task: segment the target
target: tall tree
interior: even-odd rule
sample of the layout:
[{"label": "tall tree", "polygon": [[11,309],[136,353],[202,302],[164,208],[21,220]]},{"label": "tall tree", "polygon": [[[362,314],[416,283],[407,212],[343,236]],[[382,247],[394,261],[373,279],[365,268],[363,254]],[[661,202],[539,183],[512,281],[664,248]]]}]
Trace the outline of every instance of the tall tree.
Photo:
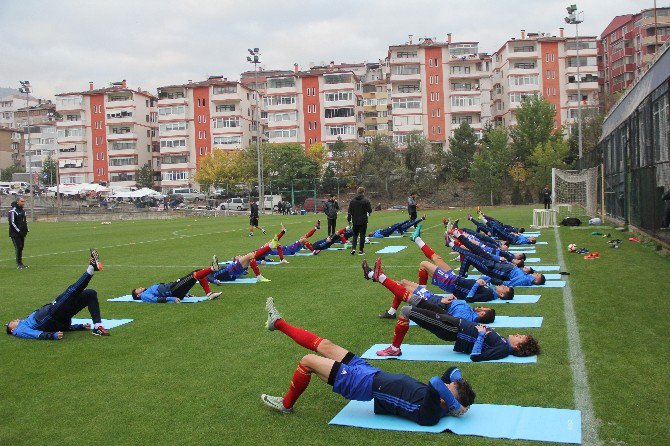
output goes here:
[{"label": "tall tree", "polygon": [[[595,114],[587,112],[582,118],[582,143],[583,155],[586,155],[596,149],[602,132],[602,126],[604,119],[604,114]],[[578,145],[578,123],[574,122],[570,127],[570,134],[568,140],[569,152],[565,162],[571,165],[578,157],[579,152]]]},{"label": "tall tree", "polygon": [[531,182],[539,191],[543,186],[551,183],[551,176],[552,168],[557,168],[562,169],[566,168],[565,160],[569,150],[568,145],[563,139],[558,140],[551,140],[537,146],[531,155],[531,160],[532,164],[531,171]]},{"label": "tall tree", "polygon": [[403,168],[400,165],[397,153],[391,139],[383,136],[376,136],[365,146],[362,159],[360,163],[360,181],[367,187],[386,192],[388,194],[392,195],[389,184],[392,178],[399,175]]},{"label": "tall tree", "polygon": [[144,187],[148,188],[152,188],[154,184],[154,178],[155,172],[151,164],[147,162],[140,168],[136,170],[136,185],[141,188]]},{"label": "tall tree", "polygon": [[449,138],[449,152],[447,156],[447,167],[450,173],[458,180],[466,180],[469,176],[469,169],[473,159],[478,144],[478,138],[471,126],[464,121],[454,132],[454,136]]},{"label": "tall tree", "polygon": [[19,165],[18,164],[14,164],[14,165],[9,166],[1,170],[0,171],[0,180],[5,181],[12,181],[12,177],[13,173],[24,173],[25,169]]},{"label": "tall tree", "polygon": [[500,203],[507,189],[505,186],[507,184],[509,164],[511,162],[512,156],[508,141],[508,134],[505,127],[500,126],[495,128],[488,129],[479,152],[474,155],[470,170],[470,176],[474,183],[475,191],[478,198],[492,205]]},{"label": "tall tree", "polygon": [[46,184],[51,185],[55,185],[57,180],[57,176],[58,164],[50,154],[43,162],[42,171],[42,179]]},{"label": "tall tree", "polygon": [[282,144],[267,144],[264,148],[264,168],[267,173],[266,182],[270,179],[273,188],[287,189],[290,188],[292,183],[304,187],[309,187],[314,185],[314,181],[319,179],[319,167],[316,161],[308,156],[305,152],[304,148],[299,144],[291,143],[284,143]]},{"label": "tall tree", "polygon": [[552,138],[555,138],[554,133],[554,122],[556,110],[555,106],[537,95],[525,99],[515,113],[517,124],[510,131],[513,153],[517,160],[525,163],[534,149],[539,144],[544,144]]},{"label": "tall tree", "polygon": [[246,153],[242,151],[229,151],[218,149],[214,149],[209,156],[202,158],[199,163],[195,178],[203,190],[208,190],[212,186],[219,187],[225,185],[235,184],[240,182],[244,182],[247,178],[243,171],[245,164],[249,164],[245,160]]},{"label": "tall tree", "polygon": [[413,133],[407,136],[407,146],[404,152],[405,167],[412,178],[416,173],[417,169],[424,168],[428,165],[430,157],[430,144],[426,138],[420,133]]}]

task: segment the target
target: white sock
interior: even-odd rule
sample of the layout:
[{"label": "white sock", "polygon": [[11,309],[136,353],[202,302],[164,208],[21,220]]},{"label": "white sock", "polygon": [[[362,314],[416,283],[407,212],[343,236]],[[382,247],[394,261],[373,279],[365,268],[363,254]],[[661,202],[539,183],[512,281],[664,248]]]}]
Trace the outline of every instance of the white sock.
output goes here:
[{"label": "white sock", "polygon": [[387,277],[387,276],[384,275],[386,274],[381,274],[379,277],[379,278],[378,282],[382,284],[383,284]]},{"label": "white sock", "polygon": [[482,218],[481,216],[483,222],[486,223],[488,223],[488,221],[482,214]]},{"label": "white sock", "polygon": [[371,279],[373,277],[374,273],[375,272],[371,271],[367,274],[367,277]]},{"label": "white sock", "polygon": [[103,325],[100,323],[95,323],[93,328],[96,329],[97,329],[101,326]]},{"label": "white sock", "polygon": [[453,234],[454,238],[458,238],[458,237],[463,234],[459,231],[461,230],[455,229],[457,230],[454,230],[452,234]]},{"label": "white sock", "polygon": [[421,249],[424,245],[425,247],[425,242],[420,238],[422,237],[416,237],[415,240],[416,245]]},{"label": "white sock", "polygon": [[391,315],[395,315],[396,313],[396,309],[395,309],[391,307],[387,312]]},{"label": "white sock", "polygon": [[93,266],[91,265],[90,264],[87,268],[87,273],[92,276],[93,275],[95,271]]}]

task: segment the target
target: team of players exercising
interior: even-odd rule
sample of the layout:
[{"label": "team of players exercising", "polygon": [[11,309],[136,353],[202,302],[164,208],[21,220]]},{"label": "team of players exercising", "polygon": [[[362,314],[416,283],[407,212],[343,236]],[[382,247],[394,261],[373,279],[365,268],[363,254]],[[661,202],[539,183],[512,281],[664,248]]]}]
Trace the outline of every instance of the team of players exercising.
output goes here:
[{"label": "team of players exercising", "polygon": [[[445,241],[461,258],[461,270],[459,276],[421,238],[421,222],[425,216],[416,220],[408,220],[370,234],[374,237],[388,237],[394,232],[404,233],[412,226],[417,227],[410,238],[429,260],[420,263],[418,283],[405,280],[397,282],[386,276],[379,257],[372,268],[363,260],[364,278],[381,284],[395,296],[391,308],[379,317],[394,318],[401,302],[405,303],[395,325],[392,345],[376,353],[380,356],[400,356],[402,343],[412,321],[443,340],[455,342],[454,351],[469,354],[472,362],[500,359],[509,355],[526,356],[540,354],[539,344],[532,336],[520,334],[503,337],[486,325],[495,320],[495,310],[487,307],[470,307],[466,302],[484,302],[496,299],[513,299],[515,285],[544,284],[544,276],[523,265],[525,255],[508,253],[508,243],[535,243],[534,239],[522,236],[523,229],[507,226],[490,217],[482,216],[484,224],[472,219],[478,231],[459,230],[457,224],[446,223]],[[267,298],[267,329],[281,331],[300,345],[319,354],[308,354],[302,358],[292,378],[288,392],[282,397],[263,394],[262,399],[265,404],[283,413],[291,413],[297,400],[307,387],[313,373],[332,386],[334,391],[351,400],[374,401],[374,413],[398,415],[424,425],[436,425],[443,416],[462,416],[474,401],[476,395],[457,367],[450,367],[442,375],[431,378],[427,384],[403,374],[393,374],[378,369],[344,348],[285,321],[276,309],[272,298]],[[269,255],[279,255],[280,262],[287,263],[285,256],[295,254],[304,247],[315,255],[337,242],[346,243],[349,227],[311,245],[308,240],[320,226],[318,220],[315,227],[291,245],[278,244],[286,231],[284,227],[271,241],[255,251],[236,257],[223,268],[215,255],[211,267],[194,271],[173,282],[135,288],[131,291],[132,299],[158,303],[179,302],[189,295],[190,289],[198,282],[211,300],[222,294],[211,291],[209,283],[219,284],[240,278],[251,268],[259,280],[264,280],[257,263],[269,261]],[[16,337],[61,340],[65,331],[88,330],[99,337],[110,335],[102,325],[97,293],[87,287],[95,272],[103,269],[97,252],[91,248],[87,272],[52,302],[32,312],[27,318],[6,323],[7,333]],[[72,324],[71,318],[87,306],[94,324]],[[433,285],[449,293],[446,297],[431,293],[425,286],[429,277]],[[466,279],[470,264],[485,274],[476,279]],[[500,238],[501,242],[483,234],[485,231]]]}]

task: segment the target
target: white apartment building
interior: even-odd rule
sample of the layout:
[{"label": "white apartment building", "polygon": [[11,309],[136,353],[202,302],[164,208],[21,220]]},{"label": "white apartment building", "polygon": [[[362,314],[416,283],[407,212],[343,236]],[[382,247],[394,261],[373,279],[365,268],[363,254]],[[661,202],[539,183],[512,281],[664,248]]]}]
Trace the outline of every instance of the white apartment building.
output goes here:
[{"label": "white apartment building", "polygon": [[157,167],[154,158],[158,156],[156,123],[157,119],[156,97],[139,89],[128,89],[125,80],[106,88],[94,89],[91,82],[88,91],[58,94],[56,100],[56,109],[63,119],[57,123],[58,160],[61,182],[66,183],[94,182],[108,185],[112,187],[125,187],[136,186],[136,171],[147,163],[155,169]]},{"label": "white apartment building", "polygon": [[16,125],[15,120],[14,113],[21,108],[33,106],[38,104],[39,100],[29,95],[27,102],[25,94],[14,93],[0,98],[0,127],[13,128],[20,128]]},{"label": "white apartment building", "polygon": [[[508,126],[516,124],[515,111],[526,97],[536,95],[542,96],[556,107],[555,128],[574,122],[577,117],[577,109],[581,101],[583,114],[597,111],[598,103],[598,74],[596,36],[579,37],[579,43],[573,38],[565,38],[561,29],[558,37],[543,33],[526,33],[522,30],[520,38],[511,38],[492,56],[493,60],[491,107],[491,113],[495,123]],[[577,57],[577,46],[579,46],[579,57]],[[578,92],[578,78],[579,82],[579,97]]]},{"label": "white apartment building", "polygon": [[158,91],[158,113],[160,152],[161,187],[166,194],[176,187],[196,187],[195,175],[198,163],[204,157],[211,155],[213,149],[232,150],[239,150],[255,143],[256,133],[254,114],[257,100],[254,91],[236,81],[229,81],[221,76],[211,76],[205,81],[160,87]]}]

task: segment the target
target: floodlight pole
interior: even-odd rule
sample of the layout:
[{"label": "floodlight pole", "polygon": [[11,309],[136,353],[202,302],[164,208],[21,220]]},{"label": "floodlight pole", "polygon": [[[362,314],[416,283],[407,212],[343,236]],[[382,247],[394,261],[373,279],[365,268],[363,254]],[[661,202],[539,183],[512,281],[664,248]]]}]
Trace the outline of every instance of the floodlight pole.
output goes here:
[{"label": "floodlight pole", "polygon": [[27,150],[27,170],[29,174],[30,196],[31,194],[30,207],[30,216],[32,221],[35,221],[34,206],[35,195],[34,194],[34,181],[32,172],[31,149],[31,142],[29,101],[29,95],[31,91],[31,86],[29,81],[20,81],[20,85],[19,92],[26,94],[27,121],[24,127],[26,131],[28,145]]},{"label": "floodlight pole", "polygon": [[[569,24],[574,24],[576,27],[576,40],[577,62],[577,83],[578,105],[578,155],[580,159],[583,155],[582,124],[582,104],[580,83],[581,83],[580,69],[581,63],[579,52],[580,46],[578,25],[583,22],[583,11],[577,11],[577,6],[574,4],[566,8],[568,12],[568,17],[565,17],[565,22]],[[580,13],[582,16],[581,20],[579,17]]]},{"label": "floodlight pole", "polygon": [[264,192],[263,169],[263,159],[260,144],[261,135],[260,128],[260,108],[258,81],[258,63],[260,63],[260,53],[259,48],[254,48],[252,49],[248,49],[250,56],[246,57],[248,62],[253,63],[255,76],[254,75],[255,84],[254,88],[256,105],[255,109],[254,118],[256,125],[256,145],[257,159],[258,181],[258,185],[259,201],[261,205],[261,213],[265,214],[264,201]]}]

